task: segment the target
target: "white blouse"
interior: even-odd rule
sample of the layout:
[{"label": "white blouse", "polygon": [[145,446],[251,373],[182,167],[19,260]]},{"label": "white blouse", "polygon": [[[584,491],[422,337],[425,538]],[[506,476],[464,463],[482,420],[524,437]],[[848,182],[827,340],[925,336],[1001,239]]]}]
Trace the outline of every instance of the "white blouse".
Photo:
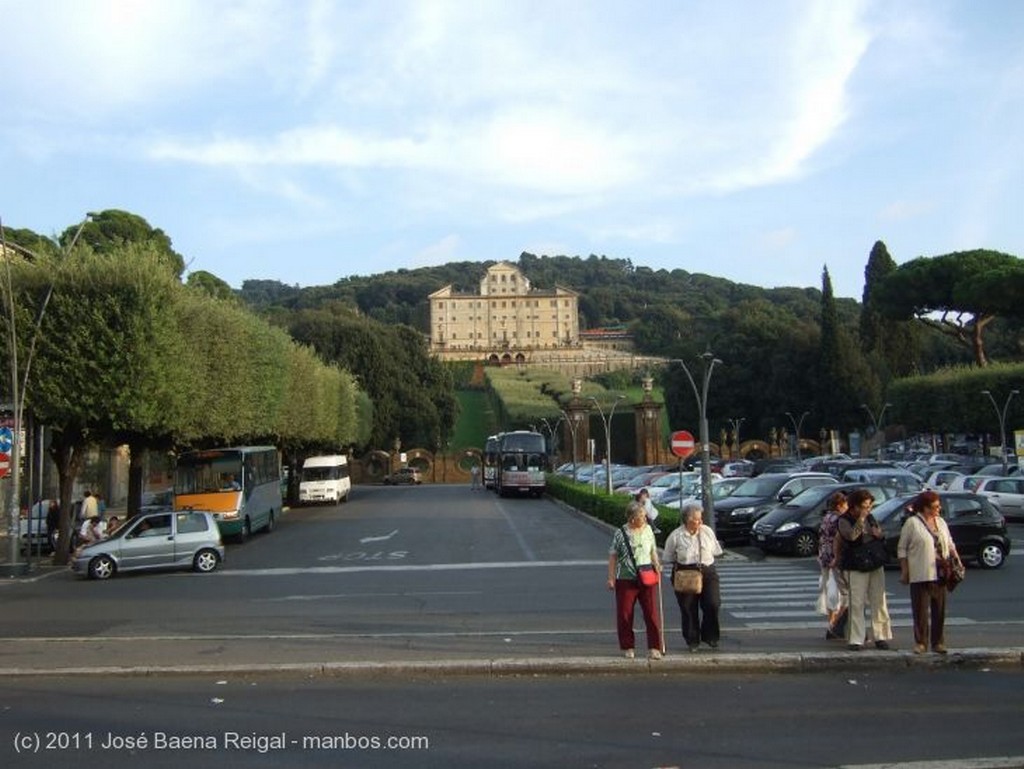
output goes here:
[{"label": "white blouse", "polygon": [[705,566],[713,565],[715,556],[722,556],[723,550],[712,529],[704,523],[700,527],[696,535],[692,534],[683,526],[678,527],[668,537],[665,544],[663,559],[665,563],[684,565],[694,565],[698,563]]}]

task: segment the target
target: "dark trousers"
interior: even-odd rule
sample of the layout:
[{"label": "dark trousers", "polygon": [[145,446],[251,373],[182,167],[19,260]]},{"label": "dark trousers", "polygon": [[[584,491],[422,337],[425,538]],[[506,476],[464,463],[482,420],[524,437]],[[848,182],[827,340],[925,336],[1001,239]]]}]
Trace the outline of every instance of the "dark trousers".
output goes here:
[{"label": "dark trousers", "polygon": [[675,593],[681,614],[682,635],[688,646],[697,646],[701,641],[717,644],[720,638],[719,610],[721,604],[719,576],[713,565],[702,567],[703,585],[701,594]]},{"label": "dark trousers", "polygon": [[635,605],[639,601],[645,622],[648,649],[661,649],[661,639],[660,620],[658,613],[656,592],[659,586],[642,586],[635,580],[616,580],[615,587],[617,631],[620,649],[635,649],[635,636],[633,628]]},{"label": "dark trousers", "polygon": [[947,590],[944,584],[936,582],[915,582],[910,584],[910,593],[915,644],[935,647],[944,644],[944,625]]}]

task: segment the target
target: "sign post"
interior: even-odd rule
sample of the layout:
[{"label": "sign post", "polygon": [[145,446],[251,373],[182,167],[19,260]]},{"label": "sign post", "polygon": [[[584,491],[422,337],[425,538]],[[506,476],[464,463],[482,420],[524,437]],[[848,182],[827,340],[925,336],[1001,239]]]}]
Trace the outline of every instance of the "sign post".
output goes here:
[{"label": "sign post", "polygon": [[672,433],[670,439],[670,449],[671,453],[679,458],[679,477],[680,503],[682,498],[684,463],[685,459],[692,455],[696,449],[696,445],[694,437],[689,431],[681,430]]}]

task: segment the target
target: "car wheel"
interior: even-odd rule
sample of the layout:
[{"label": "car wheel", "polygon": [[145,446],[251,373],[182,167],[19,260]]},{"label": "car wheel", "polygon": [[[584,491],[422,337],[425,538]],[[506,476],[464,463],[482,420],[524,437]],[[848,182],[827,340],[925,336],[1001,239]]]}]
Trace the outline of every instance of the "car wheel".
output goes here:
[{"label": "car wheel", "polygon": [[220,559],[216,551],[209,549],[202,549],[194,556],[193,565],[194,571],[201,573],[210,573],[217,569]]},{"label": "car wheel", "polygon": [[1005,560],[1005,554],[1002,548],[998,543],[992,542],[982,544],[977,559],[980,566],[985,569],[995,569],[1001,567]]},{"label": "car wheel", "polygon": [[794,540],[794,551],[797,556],[802,557],[807,557],[813,555],[817,552],[817,538],[812,531],[801,531]]},{"label": "car wheel", "polygon": [[101,580],[110,579],[116,572],[116,565],[112,558],[106,555],[100,555],[90,561],[88,571],[90,577],[94,579]]}]

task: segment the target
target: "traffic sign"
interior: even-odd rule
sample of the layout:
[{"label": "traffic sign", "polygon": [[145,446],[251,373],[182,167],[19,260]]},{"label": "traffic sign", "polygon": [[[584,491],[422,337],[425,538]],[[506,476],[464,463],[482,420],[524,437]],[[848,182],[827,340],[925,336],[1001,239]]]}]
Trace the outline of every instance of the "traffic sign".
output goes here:
[{"label": "traffic sign", "polygon": [[673,455],[683,459],[691,455],[695,450],[696,446],[694,436],[687,431],[677,431],[672,433],[670,440],[670,449]]},{"label": "traffic sign", "polygon": [[0,478],[6,478],[10,471],[10,456],[6,453],[0,453]]},{"label": "traffic sign", "polygon": [[0,454],[8,454],[11,452],[13,444],[13,430],[8,427],[0,427]]}]

